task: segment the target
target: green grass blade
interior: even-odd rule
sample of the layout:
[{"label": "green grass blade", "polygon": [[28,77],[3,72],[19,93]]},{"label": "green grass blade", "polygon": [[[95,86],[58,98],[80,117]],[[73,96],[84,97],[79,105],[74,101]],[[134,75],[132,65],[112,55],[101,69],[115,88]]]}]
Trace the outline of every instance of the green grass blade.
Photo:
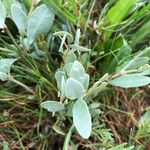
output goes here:
[{"label": "green grass blade", "polygon": [[69,12],[65,9],[64,8],[60,8],[54,0],[42,0],[43,2],[44,3],[48,6],[46,7],[50,7],[49,8],[54,14],[58,16],[64,21],[68,20],[67,19],[72,23],[75,25],[77,21],[75,16]]},{"label": "green grass blade", "polygon": [[[116,4],[116,5],[111,8],[108,12],[105,18],[105,20],[104,24],[107,25],[113,26],[115,25],[119,24],[127,14],[130,8],[135,4],[135,0],[119,0]],[[111,36],[112,32],[112,31],[106,31],[105,34],[106,38],[109,38]],[[112,28],[111,30],[112,30],[115,28],[113,27]]]},{"label": "green grass blade", "polygon": [[150,27],[150,20],[146,22],[141,26],[141,28],[131,37],[133,37],[132,40],[132,46],[135,46],[136,45],[144,39],[144,38],[149,37],[150,37],[150,29],[149,31]]}]

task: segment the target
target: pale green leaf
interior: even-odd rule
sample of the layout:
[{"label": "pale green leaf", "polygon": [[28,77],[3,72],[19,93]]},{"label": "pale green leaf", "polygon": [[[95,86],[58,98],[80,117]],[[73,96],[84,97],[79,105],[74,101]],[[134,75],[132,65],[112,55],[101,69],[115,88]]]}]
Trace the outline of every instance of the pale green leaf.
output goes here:
[{"label": "pale green leaf", "polygon": [[42,102],[41,105],[42,108],[47,109],[47,111],[52,112],[62,111],[65,107],[64,108],[64,104],[61,103],[56,101],[44,101],[46,102]]},{"label": "pale green leaf", "polygon": [[118,69],[122,71],[129,70],[131,68],[136,68],[142,66],[140,65],[144,65],[150,60],[146,57],[142,57],[145,56],[149,55],[150,51],[150,47],[147,48],[139,52],[139,54],[138,54],[131,60],[127,62],[121,67]]},{"label": "pale green leaf", "polygon": [[149,57],[137,57],[135,60],[133,57],[133,59],[129,61],[124,64],[122,64],[124,65],[120,67],[122,71],[123,70],[128,70],[137,69],[142,66],[148,63],[149,61]]},{"label": "pale green leaf", "polygon": [[89,85],[90,76],[87,74],[84,75],[84,76],[79,79],[81,79],[80,83],[81,82],[85,89],[86,91]]},{"label": "pale green leaf", "polygon": [[18,59],[0,59],[0,80],[5,81],[7,80],[8,75],[7,75],[10,71],[11,65]]},{"label": "pale green leaf", "polygon": [[7,74],[0,71],[0,80],[2,81],[6,81],[8,79],[8,75]]},{"label": "pale green leaf", "polygon": [[56,80],[58,89],[61,90],[61,81],[63,77],[66,79],[66,75],[65,72],[61,71],[57,71],[55,74],[55,78]]},{"label": "pale green leaf", "polygon": [[4,141],[3,142],[2,147],[3,145],[3,150],[10,150],[9,147],[9,146],[8,142]]},{"label": "pale green leaf", "polygon": [[28,18],[24,11],[16,5],[12,5],[11,10],[12,15],[13,19],[13,20],[17,26],[19,30],[21,33],[25,33],[26,32],[27,22]]},{"label": "pale green leaf", "polygon": [[79,45],[79,43],[81,32],[79,27],[76,32],[75,41],[74,43],[78,45]]},{"label": "pale green leaf", "polygon": [[0,0],[0,29],[3,28],[4,28],[5,24],[6,14],[6,10],[4,4],[3,5],[2,0]]},{"label": "pale green leaf", "polygon": [[68,51],[64,53],[64,59],[65,63],[71,63],[75,61],[76,59],[77,61],[77,57],[74,52],[69,51],[68,53]]},{"label": "pale green leaf", "polygon": [[150,70],[144,70],[143,72],[137,73],[135,74],[146,76],[146,75],[150,75]]},{"label": "pale green leaf", "polygon": [[117,86],[125,88],[141,87],[142,86],[148,85],[150,82],[150,78],[145,76],[133,74],[131,75],[125,75],[112,80],[113,81],[111,81],[108,83],[114,86]]},{"label": "pale green leaf", "polygon": [[71,77],[67,79],[65,88],[66,96],[67,98],[72,100],[77,99],[80,97],[82,97],[84,94],[85,93],[83,85],[78,81]]},{"label": "pale green leaf", "polygon": [[81,80],[79,79],[85,75],[85,70],[81,63],[80,62],[76,60],[77,61],[74,61],[73,65],[70,71],[70,76],[78,80]]},{"label": "pale green leaf", "polygon": [[70,101],[67,106],[66,108],[67,110],[65,115],[70,117],[74,116],[72,114],[73,107],[74,105],[74,101]]},{"label": "pale green leaf", "polygon": [[146,111],[139,121],[138,124],[139,128],[145,125],[146,124],[150,123],[150,110],[149,110],[147,111]]},{"label": "pale green leaf", "polygon": [[47,33],[49,31],[53,24],[54,18],[54,14],[46,7],[47,6],[43,4],[43,5],[38,6],[33,12],[29,18],[27,26],[27,35],[30,45],[36,38],[37,40],[37,37],[44,33]]},{"label": "pale green leaf", "polygon": [[11,65],[18,59],[9,59],[5,58],[7,59],[0,59],[0,72],[7,73],[11,72],[10,71]]},{"label": "pale green leaf", "polygon": [[63,68],[67,75],[70,76],[70,71],[73,65],[73,63],[68,63],[66,64],[65,64],[64,68]]},{"label": "pale green leaf", "polygon": [[65,97],[65,80],[64,75],[61,80],[61,91],[60,98],[62,101]]},{"label": "pale green leaf", "polygon": [[90,52],[88,51],[92,50],[78,45],[76,44],[71,44],[73,45],[69,45],[69,46],[73,52],[76,51]]},{"label": "pale green leaf", "polygon": [[89,59],[89,57],[88,53],[84,53],[81,57],[81,61],[83,65],[86,65]]},{"label": "pale green leaf", "polygon": [[74,61],[73,65],[70,71],[70,77],[71,77],[77,80],[81,83],[82,83],[82,84],[85,88],[86,90],[88,88],[89,82],[89,76],[85,71],[84,67],[82,65],[79,61]]},{"label": "pale green leaf", "polygon": [[88,139],[90,137],[91,133],[92,124],[91,120],[91,116],[89,112],[88,106],[87,105],[83,99],[78,99],[74,105],[73,110],[73,121],[74,125],[79,133],[83,138]]},{"label": "pale green leaf", "polygon": [[91,104],[90,105],[90,106],[92,109],[100,107],[100,103],[96,102],[95,102]]}]

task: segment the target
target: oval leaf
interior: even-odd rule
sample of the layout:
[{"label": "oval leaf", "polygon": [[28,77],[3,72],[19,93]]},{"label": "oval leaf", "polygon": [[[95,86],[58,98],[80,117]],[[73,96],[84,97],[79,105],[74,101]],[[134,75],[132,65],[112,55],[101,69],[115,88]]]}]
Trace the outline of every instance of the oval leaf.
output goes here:
[{"label": "oval leaf", "polygon": [[78,80],[78,79],[81,80],[79,78],[84,76],[86,74],[84,68],[80,62],[78,61],[74,61],[73,65],[70,71],[70,76]]},{"label": "oval leaf", "polygon": [[64,75],[61,80],[61,91],[60,98],[62,101],[65,97],[65,80]]},{"label": "oval leaf", "polygon": [[78,99],[78,98],[83,96],[85,91],[84,92],[84,88],[82,84],[78,81],[71,77],[67,79],[65,89],[66,96],[67,98],[72,100],[77,99]]},{"label": "oval leaf", "polygon": [[12,59],[14,58],[10,59],[4,58],[6,59],[0,59],[0,80],[5,81],[7,80],[8,75],[7,75],[10,71],[11,65],[18,59]]},{"label": "oval leaf", "polygon": [[7,74],[10,72],[11,65],[18,59],[0,59],[0,80],[5,81],[7,80],[8,76]]},{"label": "oval leaf", "polygon": [[75,41],[74,43],[78,45],[79,43],[80,38],[81,34],[80,28],[78,28],[76,32]]},{"label": "oval leaf", "polygon": [[63,106],[65,105],[59,102],[53,101],[44,101],[46,102],[42,102],[41,105],[42,108],[47,109],[47,111],[51,112],[55,112],[63,110],[65,107]]},{"label": "oval leaf", "polygon": [[9,73],[10,71],[11,65],[18,59],[9,59],[5,58],[7,59],[0,59],[0,72],[5,73]]},{"label": "oval leaf", "polygon": [[6,10],[4,4],[3,5],[2,0],[0,0],[0,28],[4,28],[5,24],[6,14]]},{"label": "oval leaf", "polygon": [[149,60],[149,58],[147,57],[135,57],[137,58],[133,58],[132,60],[125,62],[122,66],[118,68],[118,72],[120,69],[121,71],[128,70],[136,69],[146,64],[148,64]]},{"label": "oval leaf", "polygon": [[74,125],[79,133],[83,138],[88,139],[90,137],[92,124],[91,121],[91,116],[89,112],[89,110],[87,105],[83,99],[79,99],[79,101],[78,99],[74,105],[73,110],[73,121]]},{"label": "oval leaf", "polygon": [[50,11],[47,6],[43,4],[43,5],[40,6],[35,9],[29,18],[28,24],[27,27],[27,35],[30,45],[40,34],[44,33],[47,33],[50,29],[53,23],[54,19],[54,14]]},{"label": "oval leaf", "polygon": [[64,54],[64,60],[66,64],[69,63],[73,63],[76,59],[77,61],[77,57],[74,52],[68,51],[70,52],[65,51]]},{"label": "oval leaf", "polygon": [[21,33],[25,33],[26,28],[27,24],[27,18],[28,20],[27,16],[24,11],[19,8],[18,6],[14,5],[12,5],[11,10],[12,15],[13,19],[13,20],[17,26],[19,30]]},{"label": "oval leaf", "polygon": [[63,69],[66,73],[68,77],[69,75],[70,77],[70,71],[73,65],[73,63],[69,63],[65,64],[65,65]]},{"label": "oval leaf", "polygon": [[81,78],[81,82],[85,89],[87,90],[89,85],[90,76],[87,74],[86,74]]},{"label": "oval leaf", "polygon": [[109,84],[114,85],[112,86],[117,86],[125,88],[139,87],[147,85],[150,83],[150,78],[145,76],[133,74],[131,75],[127,75],[119,77],[109,82]]},{"label": "oval leaf", "polygon": [[81,83],[82,83],[82,84],[85,88],[86,90],[88,88],[89,82],[89,76],[86,72],[85,74],[85,71],[83,67],[79,61],[74,61],[73,65],[70,71],[70,77],[71,77],[77,80]]},{"label": "oval leaf", "polygon": [[61,89],[61,82],[63,76],[65,80],[66,78],[65,72],[61,71],[57,71],[55,74],[55,78],[57,83],[57,87],[60,91]]},{"label": "oval leaf", "polygon": [[86,48],[78,45],[77,44],[73,44],[68,46],[73,50],[71,51],[80,51],[87,52],[91,50],[91,49]]},{"label": "oval leaf", "polygon": [[2,81],[6,81],[8,79],[8,75],[7,74],[0,71],[0,80]]}]

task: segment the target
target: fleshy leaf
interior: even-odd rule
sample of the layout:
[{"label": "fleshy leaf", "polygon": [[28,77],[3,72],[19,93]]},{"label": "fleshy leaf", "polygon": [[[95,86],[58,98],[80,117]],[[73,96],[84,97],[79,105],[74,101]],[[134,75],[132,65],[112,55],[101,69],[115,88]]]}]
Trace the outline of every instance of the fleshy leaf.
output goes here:
[{"label": "fleshy leaf", "polygon": [[4,28],[5,24],[6,14],[6,10],[4,4],[3,5],[2,0],[0,0],[0,28]]},{"label": "fleshy leaf", "polygon": [[39,36],[44,33],[47,33],[50,29],[53,24],[54,19],[54,15],[48,8],[44,3],[43,5],[41,5],[35,9],[29,18],[27,28],[27,37],[28,39],[30,44]]},{"label": "fleshy leaf", "polygon": [[77,57],[74,52],[68,51],[70,52],[65,52],[67,53],[63,55],[65,56],[64,59],[65,63],[73,63],[76,59],[77,61]]},{"label": "fleshy leaf", "polygon": [[27,22],[28,18],[24,11],[21,9],[16,5],[12,5],[11,10],[11,15],[12,13],[13,20],[17,26],[19,30],[21,33],[25,33],[27,25]]},{"label": "fleshy leaf", "polygon": [[5,81],[7,80],[7,76],[9,75],[7,75],[10,71],[11,65],[18,59],[0,59],[0,80]]},{"label": "fleshy leaf", "polygon": [[56,80],[58,89],[61,90],[61,83],[62,77],[66,78],[65,72],[61,71],[57,71],[55,74],[55,78]]},{"label": "fleshy leaf", "polygon": [[144,86],[149,84],[150,82],[150,78],[148,77],[136,74],[131,74],[133,75],[125,75],[117,78],[109,82],[109,84],[114,85],[112,86],[117,86],[125,88],[131,88]]},{"label": "fleshy leaf", "polygon": [[60,98],[61,100],[65,98],[65,80],[64,75],[61,80],[61,93]]},{"label": "fleshy leaf", "polygon": [[85,91],[84,92],[84,88],[82,84],[78,81],[71,77],[67,79],[65,88],[66,96],[67,98],[72,100],[77,99],[83,96]]},{"label": "fleshy leaf", "polygon": [[64,68],[63,68],[67,75],[70,76],[70,71],[73,65],[73,63],[68,63],[66,64],[65,64]]},{"label": "fleshy leaf", "polygon": [[68,46],[72,49],[73,53],[74,51],[78,51],[87,52],[91,50],[91,49],[86,48],[78,45],[77,44],[73,44]]},{"label": "fleshy leaf", "polygon": [[87,89],[89,85],[90,76],[87,74],[86,74],[81,78],[81,82],[85,89],[87,90]]},{"label": "fleshy leaf", "polygon": [[59,102],[53,101],[44,101],[46,102],[42,102],[41,105],[42,108],[47,109],[47,111],[52,112],[62,111],[65,107],[63,106],[65,105]]},{"label": "fleshy leaf", "polygon": [[83,67],[79,61],[74,61],[73,65],[70,71],[70,77],[71,77],[77,80],[81,83],[82,83],[82,84],[85,88],[86,90],[88,88],[89,82],[89,76],[85,71]]},{"label": "fleshy leaf", "polygon": [[74,61],[73,65],[70,71],[70,76],[78,80],[81,80],[79,79],[85,75],[85,71],[83,67],[79,61]]},{"label": "fleshy leaf", "polygon": [[87,105],[83,99],[78,99],[74,105],[73,110],[73,121],[74,125],[79,133],[83,138],[88,139],[90,137],[91,133],[92,122],[91,121],[91,116],[89,112],[88,106]]}]

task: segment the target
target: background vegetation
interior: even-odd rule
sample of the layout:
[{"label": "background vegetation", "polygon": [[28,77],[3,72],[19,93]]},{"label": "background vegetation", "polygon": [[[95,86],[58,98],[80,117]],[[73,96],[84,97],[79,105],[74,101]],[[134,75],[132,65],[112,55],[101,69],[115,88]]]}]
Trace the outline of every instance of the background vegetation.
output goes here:
[{"label": "background vegetation", "polygon": [[[149,60],[150,54],[149,42],[150,32],[150,0],[78,0],[80,1],[73,0],[4,0],[0,2],[0,94],[0,149],[6,150],[10,149],[15,150],[22,150],[32,149],[39,150],[55,150],[59,149],[70,150],[84,149],[95,150],[105,150],[109,149],[114,150],[148,150],[150,147],[150,102],[149,87],[141,87],[126,89],[117,86],[116,82],[100,88],[93,94],[87,102],[92,114],[92,132],[89,139],[83,139],[74,128],[71,127],[73,123],[70,113],[71,103],[67,104],[65,111],[50,113],[41,107],[41,103],[48,100],[59,101],[57,84],[54,76],[56,71],[64,65],[65,50],[69,48],[78,49],[75,53],[87,72],[90,76],[90,87],[102,77],[108,73],[111,80],[123,74],[118,74],[118,70],[122,69],[126,70],[125,74],[142,73],[142,77],[150,74]],[[119,86],[125,87],[135,87],[134,84],[137,78],[133,78],[130,86],[129,85],[129,80],[119,81]],[[41,5],[44,9],[38,14],[32,15]],[[72,48],[69,41],[72,37],[76,45]],[[149,81],[145,82],[142,80],[142,85],[147,85]],[[22,15],[23,20],[19,22],[18,18]],[[28,25],[21,23],[28,21]],[[30,16],[34,16],[34,20],[32,20]],[[39,27],[36,30],[34,24]],[[17,9],[19,13],[15,13]],[[46,13],[42,16],[42,12]],[[67,31],[65,32],[57,32],[59,31]],[[4,61],[7,59],[9,62]]]}]

